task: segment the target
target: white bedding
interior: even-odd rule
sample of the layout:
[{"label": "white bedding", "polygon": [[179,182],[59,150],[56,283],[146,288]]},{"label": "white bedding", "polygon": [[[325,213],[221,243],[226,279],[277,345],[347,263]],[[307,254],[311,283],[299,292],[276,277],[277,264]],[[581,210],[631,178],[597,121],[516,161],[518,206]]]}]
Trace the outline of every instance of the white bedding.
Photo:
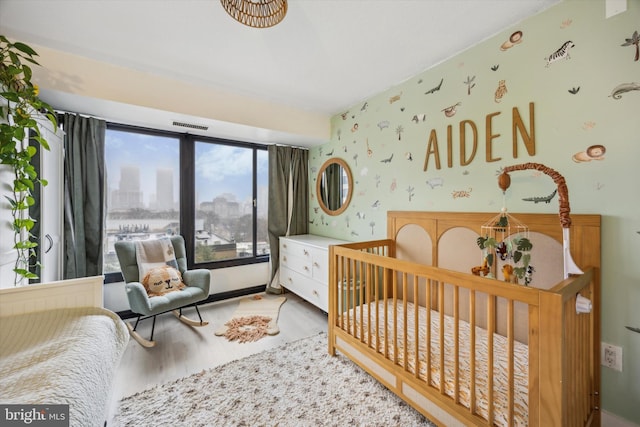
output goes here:
[{"label": "white bedding", "polygon": [[[494,423],[498,426],[508,426],[507,397],[508,385],[507,338],[494,333],[494,385],[493,389]],[[524,426],[528,424],[528,346],[514,340],[514,426]],[[486,419],[488,415],[487,372],[487,331],[476,326],[475,331],[476,407],[479,414]],[[470,324],[460,319],[458,329],[460,346],[459,353],[459,394],[461,404],[468,408],[470,400]],[[454,318],[444,315],[445,333],[444,345],[445,349],[445,393],[450,397],[454,397]],[[439,390],[440,384],[440,325],[440,313],[431,309],[431,367],[431,385]],[[426,382],[426,308],[419,306],[419,344],[420,377]],[[349,311],[351,333],[355,321],[355,336],[360,340],[360,312],[362,306],[363,322],[363,342],[368,343],[369,306],[365,304]],[[389,299],[387,303],[388,319],[387,323],[388,349],[389,359],[395,360],[393,300]],[[377,348],[378,352],[384,353],[383,331],[385,322],[384,301],[379,301],[378,306],[379,318],[378,327],[380,338]],[[407,303],[407,325],[408,337],[415,336],[414,313],[414,304]],[[401,341],[404,334],[404,309],[398,301],[397,314],[397,335]],[[408,371],[415,374],[414,342],[408,342]],[[376,348],[376,327],[372,325],[370,347]],[[404,367],[403,352],[401,349],[398,353],[398,364]],[[376,303],[371,302],[371,318],[374,319]],[[404,344],[399,341],[398,348],[402,348]]]},{"label": "white bedding", "polygon": [[105,309],[92,307],[51,310],[17,315],[0,318],[0,401],[4,404],[70,404],[70,426],[102,426],[106,418],[106,412],[113,376],[129,338],[126,327],[117,315]]}]

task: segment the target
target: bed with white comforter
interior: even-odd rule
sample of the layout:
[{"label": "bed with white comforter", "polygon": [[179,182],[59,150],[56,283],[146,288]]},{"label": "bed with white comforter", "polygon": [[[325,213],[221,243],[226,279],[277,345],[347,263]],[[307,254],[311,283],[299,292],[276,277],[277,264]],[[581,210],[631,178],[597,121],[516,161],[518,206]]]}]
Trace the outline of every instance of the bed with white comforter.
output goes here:
[{"label": "bed with white comforter", "polygon": [[[106,418],[113,378],[129,338],[127,330],[121,319],[115,313],[100,307],[83,306],[50,309],[7,315],[7,309],[0,317],[0,404],[69,404],[70,426],[103,426]],[[12,296],[1,294],[5,309]],[[12,305],[20,304],[20,300]]]}]

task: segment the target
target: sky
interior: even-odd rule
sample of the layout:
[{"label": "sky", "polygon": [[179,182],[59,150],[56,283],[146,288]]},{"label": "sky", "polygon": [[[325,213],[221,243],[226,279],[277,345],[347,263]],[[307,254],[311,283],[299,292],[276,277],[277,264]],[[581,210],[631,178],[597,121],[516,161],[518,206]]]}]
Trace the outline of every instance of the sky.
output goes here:
[{"label": "sky", "polygon": [[[105,154],[108,187],[110,192],[120,187],[120,167],[128,165],[134,165],[140,167],[140,181],[145,204],[149,203],[156,190],[156,168],[169,168],[174,170],[174,198],[179,196],[179,137],[171,137],[107,130]],[[243,148],[216,144],[196,143],[196,185],[197,203],[208,201],[224,193],[231,193],[236,195],[238,202],[252,197],[251,181],[252,161],[252,150]],[[268,175],[268,155],[266,151],[259,151],[258,186],[266,184]]]}]

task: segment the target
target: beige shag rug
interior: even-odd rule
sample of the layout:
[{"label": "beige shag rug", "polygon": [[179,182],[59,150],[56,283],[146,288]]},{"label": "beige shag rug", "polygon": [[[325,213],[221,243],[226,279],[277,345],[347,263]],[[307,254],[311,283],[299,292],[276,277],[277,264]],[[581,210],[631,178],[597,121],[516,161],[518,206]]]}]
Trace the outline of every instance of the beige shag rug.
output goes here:
[{"label": "beige shag rug", "polygon": [[327,353],[327,333],[321,333],[254,355],[162,385],[157,386],[121,400],[115,416],[109,427],[135,427],[158,426],[186,427],[207,426],[314,426],[435,426],[425,418],[339,352],[334,358]]},{"label": "beige shag rug", "polygon": [[241,343],[256,341],[267,335],[275,335],[279,333],[279,329],[277,322],[280,307],[286,301],[286,297],[272,297],[261,294],[240,299],[239,305],[231,319],[220,328],[215,331],[215,335],[225,337],[230,341],[237,341]]}]

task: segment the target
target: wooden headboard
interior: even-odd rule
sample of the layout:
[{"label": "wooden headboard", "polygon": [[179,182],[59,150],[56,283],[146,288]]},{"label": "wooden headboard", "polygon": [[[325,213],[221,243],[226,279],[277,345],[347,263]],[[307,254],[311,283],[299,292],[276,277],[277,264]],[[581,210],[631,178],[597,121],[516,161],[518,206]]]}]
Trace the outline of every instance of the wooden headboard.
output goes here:
[{"label": "wooden headboard", "polygon": [[[439,244],[440,240],[445,233],[455,228],[467,229],[479,235],[482,225],[497,215],[496,213],[483,213],[404,211],[388,211],[387,216],[387,236],[401,245],[413,246],[417,245],[423,250],[430,251],[431,260],[430,265],[439,266]],[[572,224],[570,229],[571,239],[570,251],[574,260],[578,266],[583,268],[589,266],[600,268],[600,235],[601,219],[600,215],[586,214],[575,214],[571,216]],[[563,240],[562,228],[557,214],[553,214],[509,213],[528,226],[530,232],[549,236],[561,245]],[[431,241],[431,248],[424,248],[424,241],[419,243],[411,242],[409,237],[416,233],[404,233],[398,243],[399,235],[404,226],[417,227],[422,228]],[[474,246],[476,241],[466,242]]]}]

